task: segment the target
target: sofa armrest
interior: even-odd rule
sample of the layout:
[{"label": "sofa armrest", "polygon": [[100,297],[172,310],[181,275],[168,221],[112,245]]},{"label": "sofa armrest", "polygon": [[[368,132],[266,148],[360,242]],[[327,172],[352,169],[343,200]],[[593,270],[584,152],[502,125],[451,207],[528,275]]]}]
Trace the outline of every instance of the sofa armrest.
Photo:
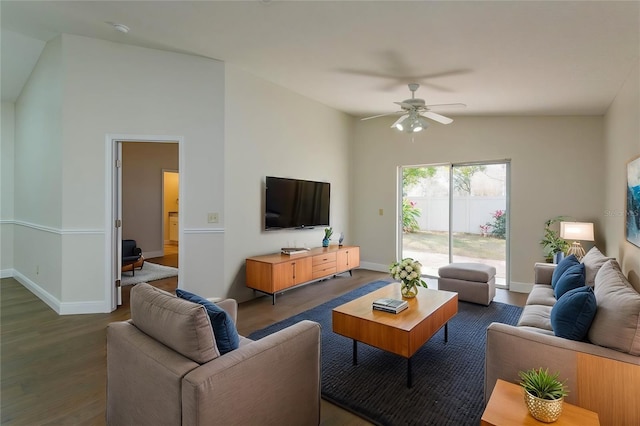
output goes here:
[{"label": "sofa armrest", "polygon": [[[574,341],[547,334],[537,332],[525,327],[518,327],[500,323],[492,323],[487,329],[487,335],[485,359],[485,404],[488,400],[498,378],[514,383],[519,381],[518,371],[541,367],[547,368],[552,372],[558,372],[562,380],[566,379],[570,392],[566,399],[568,403],[577,404],[579,396],[578,385],[580,374],[592,375],[592,371],[581,372],[578,365],[579,355],[596,357],[604,362],[609,361],[615,363],[620,362],[640,375],[640,357],[635,356],[586,342]],[[621,384],[610,380],[601,385],[601,392],[614,395],[620,391]],[[634,386],[633,395],[637,394],[640,390],[640,382]],[[603,388],[610,385],[610,389]]]},{"label": "sofa armrest", "polygon": [[534,284],[544,284],[551,285],[553,272],[557,266],[556,264],[544,263],[537,262],[534,266]]},{"label": "sofa armrest", "polygon": [[106,425],[142,425],[181,424],[181,410],[180,403],[182,378],[189,372],[197,368],[199,364],[181,355],[142,332],[129,321],[110,323],[107,327],[107,376]]},{"label": "sofa armrest", "polygon": [[182,416],[184,425],[245,424],[275,424],[318,425],[320,418],[320,325],[310,321],[302,321],[287,328],[241,347],[203,365],[187,374],[183,380],[182,397],[183,405]]}]

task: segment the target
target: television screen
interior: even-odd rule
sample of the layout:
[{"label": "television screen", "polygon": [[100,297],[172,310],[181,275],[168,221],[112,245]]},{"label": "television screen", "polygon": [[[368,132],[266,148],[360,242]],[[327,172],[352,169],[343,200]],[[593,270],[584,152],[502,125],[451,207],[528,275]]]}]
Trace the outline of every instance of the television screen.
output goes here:
[{"label": "television screen", "polygon": [[326,182],[322,182],[266,176],[265,216],[265,230],[296,228],[308,228],[316,226],[328,226],[330,209],[330,184]]}]

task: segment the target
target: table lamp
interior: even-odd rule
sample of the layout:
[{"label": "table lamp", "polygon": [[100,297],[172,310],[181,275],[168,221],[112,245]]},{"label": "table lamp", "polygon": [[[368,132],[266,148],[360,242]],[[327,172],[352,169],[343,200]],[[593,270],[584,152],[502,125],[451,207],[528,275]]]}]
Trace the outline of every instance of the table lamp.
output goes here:
[{"label": "table lamp", "polygon": [[577,222],[560,222],[560,234],[561,238],[574,241],[568,251],[567,255],[573,254],[580,261],[585,254],[585,251],[579,241],[594,241],[593,223]]}]

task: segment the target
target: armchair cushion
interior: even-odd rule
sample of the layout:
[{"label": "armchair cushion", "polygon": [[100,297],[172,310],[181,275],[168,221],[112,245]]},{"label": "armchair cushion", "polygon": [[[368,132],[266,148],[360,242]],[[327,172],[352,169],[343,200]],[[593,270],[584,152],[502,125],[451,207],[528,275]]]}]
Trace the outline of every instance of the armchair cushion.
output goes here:
[{"label": "armchair cushion", "polygon": [[203,306],[209,316],[217,348],[221,355],[231,351],[237,349],[239,345],[239,336],[235,325],[230,315],[214,303],[200,296],[178,288],[175,293],[178,297]]},{"label": "armchair cushion", "polygon": [[220,355],[216,345],[209,318],[206,311],[202,306],[185,301],[146,283],[139,283],[132,288],[130,299],[131,319],[135,326],[144,333],[184,356],[200,364],[205,363],[216,358]]},{"label": "armchair cushion", "polygon": [[135,240],[129,239],[125,239],[127,240],[122,240],[122,259],[123,263],[131,263],[135,262],[140,259],[142,253],[142,249],[138,248]]}]

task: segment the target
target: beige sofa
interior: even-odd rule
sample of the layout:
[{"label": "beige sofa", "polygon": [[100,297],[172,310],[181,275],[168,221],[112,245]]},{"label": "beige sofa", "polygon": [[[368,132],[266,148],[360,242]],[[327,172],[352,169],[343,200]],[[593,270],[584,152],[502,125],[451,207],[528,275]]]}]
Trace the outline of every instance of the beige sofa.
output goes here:
[{"label": "beige sofa", "polygon": [[[303,321],[257,341],[240,337],[240,347],[221,356],[217,349],[209,317],[203,306],[176,297],[142,282],[131,290],[132,320],[108,324],[107,333],[107,425],[281,425],[285,424],[318,425],[320,418],[320,325],[310,321]],[[216,302],[236,321],[237,305],[232,298]]]},{"label": "beige sofa", "polygon": [[[640,358],[638,348],[640,341],[640,313],[619,315],[620,324],[608,324],[606,328],[602,327],[603,317],[620,314],[614,306],[605,306],[604,298],[619,297],[637,300],[638,294],[633,287],[622,284],[618,287],[618,295],[611,293],[605,296],[595,290],[598,307],[586,341],[575,341],[555,336],[551,326],[550,313],[556,301],[550,284],[555,265],[537,263],[535,267],[535,282],[517,326],[494,323],[487,328],[484,390],[486,404],[498,379],[518,383],[518,371],[541,367],[560,373],[560,378],[566,380],[570,392],[565,401],[598,412],[601,425],[640,425]],[[587,267],[586,274],[587,284],[601,285],[600,291],[606,287],[603,280],[623,280],[616,262],[600,258],[596,269]],[[599,314],[601,318],[599,324],[595,324]],[[638,309],[635,301],[631,310]],[[634,336],[633,325],[635,321],[636,327]],[[593,344],[594,339],[601,344]]]}]

